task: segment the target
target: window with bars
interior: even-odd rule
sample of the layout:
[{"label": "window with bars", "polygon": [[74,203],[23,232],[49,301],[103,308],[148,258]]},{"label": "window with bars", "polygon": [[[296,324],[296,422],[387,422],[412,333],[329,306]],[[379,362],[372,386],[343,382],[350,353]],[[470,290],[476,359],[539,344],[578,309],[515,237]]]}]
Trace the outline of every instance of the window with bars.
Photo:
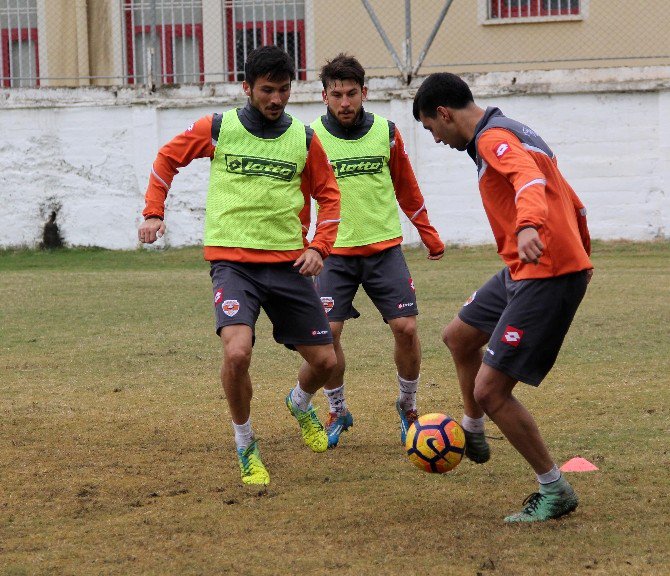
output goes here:
[{"label": "window with bars", "polygon": [[542,17],[554,17],[577,16],[581,15],[581,0],[488,0],[487,15],[489,19],[508,19]]},{"label": "window with bars", "polygon": [[202,0],[124,0],[126,71],[128,84],[143,84],[149,80],[149,71],[155,80],[162,84],[200,83],[204,81],[203,33],[202,16]]},{"label": "window with bars", "polygon": [[226,0],[227,66],[233,72],[229,74],[229,80],[244,80],[244,63],[249,52],[259,46],[276,45],[282,48],[293,58],[296,70],[296,77],[302,80],[306,79],[306,58],[304,17],[305,11],[305,0],[286,0],[282,2],[275,0]]},{"label": "window with bars", "polygon": [[37,17],[37,0],[0,0],[0,54],[1,76],[0,84],[4,87],[18,87],[39,86],[39,71]]}]

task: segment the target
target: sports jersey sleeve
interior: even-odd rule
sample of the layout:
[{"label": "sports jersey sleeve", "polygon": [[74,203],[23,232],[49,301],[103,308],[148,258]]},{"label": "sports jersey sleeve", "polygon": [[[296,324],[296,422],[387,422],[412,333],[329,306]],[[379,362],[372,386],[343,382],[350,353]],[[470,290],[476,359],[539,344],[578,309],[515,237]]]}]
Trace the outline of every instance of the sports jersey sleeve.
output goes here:
[{"label": "sports jersey sleeve", "polygon": [[[319,208],[314,237],[308,247],[316,250],[325,258],[330,254],[337,235],[338,226],[340,221],[340,193],[333,170],[329,162],[325,151],[317,135],[313,134],[309,149],[305,166],[301,176],[301,188],[306,199],[310,197],[314,198],[318,204]],[[309,202],[306,202],[306,210],[301,215],[304,227],[309,227]]]},{"label": "sports jersey sleeve", "polygon": [[146,218],[155,217],[164,218],[165,201],[174,177],[182,167],[186,166],[193,160],[197,158],[212,158],[214,154],[215,144],[212,139],[212,114],[198,120],[177,136],[161,147],[153,164],[145,196],[145,207],[142,214]]},{"label": "sports jersey sleeve", "polygon": [[477,145],[478,154],[490,168],[496,171],[509,181],[514,190],[514,201],[516,208],[516,219],[515,228],[517,232],[526,227],[541,228],[547,219],[548,207],[545,195],[546,177],[538,167],[530,154],[523,146],[516,136],[509,131],[497,128],[492,128],[484,132],[479,138]]},{"label": "sports jersey sleeve", "polygon": [[401,209],[416,228],[423,243],[427,248],[431,256],[439,255],[444,252],[444,244],[434,227],[430,224],[424,198],[421,192],[410,161],[405,149],[404,142],[400,133],[396,126],[390,154],[389,167],[391,178],[394,186],[396,198]]},{"label": "sports jersey sleeve", "polygon": [[587,255],[591,256],[591,245],[590,234],[587,223],[587,213],[586,208],[572,188],[570,188],[571,197],[573,202],[579,233],[585,250]]}]

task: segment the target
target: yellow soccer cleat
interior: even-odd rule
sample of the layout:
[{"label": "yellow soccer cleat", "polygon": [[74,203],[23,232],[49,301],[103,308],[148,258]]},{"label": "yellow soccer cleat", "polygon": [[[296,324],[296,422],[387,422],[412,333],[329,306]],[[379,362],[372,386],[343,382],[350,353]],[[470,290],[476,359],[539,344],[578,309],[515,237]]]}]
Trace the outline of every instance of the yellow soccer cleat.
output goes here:
[{"label": "yellow soccer cleat", "polygon": [[324,428],[316,415],[316,411],[312,405],[306,411],[302,411],[294,405],[291,399],[291,391],[286,398],[286,404],[290,412],[297,420],[300,426],[303,440],[306,445],[314,452],[325,452],[328,448],[328,436]]},{"label": "yellow soccer cleat", "polygon": [[270,481],[270,476],[261,459],[256,439],[247,448],[237,448],[237,454],[243,483],[249,485],[267,485]]}]

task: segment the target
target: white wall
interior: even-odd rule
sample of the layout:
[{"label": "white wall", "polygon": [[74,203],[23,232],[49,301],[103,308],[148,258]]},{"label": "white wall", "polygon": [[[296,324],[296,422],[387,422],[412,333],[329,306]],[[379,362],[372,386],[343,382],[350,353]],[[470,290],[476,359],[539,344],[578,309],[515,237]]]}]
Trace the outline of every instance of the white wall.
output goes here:
[{"label": "white wall", "polygon": [[[243,103],[240,87],[219,85],[165,90],[154,95],[130,90],[82,89],[0,90],[0,247],[37,246],[41,242],[44,225],[52,211],[58,212],[56,222],[66,245],[127,249],[137,247],[136,229],[141,220],[143,196],[152,162],[159,147],[202,115]],[[589,209],[589,223],[593,238],[643,240],[670,236],[670,68],[661,68],[480,75],[468,78],[480,106],[497,105],[509,116],[531,125],[557,153],[560,167]],[[492,243],[492,237],[478,196],[475,167],[467,155],[436,145],[411,115],[412,97],[417,85],[406,89],[393,79],[372,80],[368,109],[393,119],[402,133],[425,197],[431,220],[447,243]],[[176,246],[199,244],[201,240],[209,163],[205,158],[182,170],[175,180],[167,202],[167,232],[162,244]],[[288,111],[307,123],[323,112],[318,83],[296,84]],[[419,241],[412,227],[404,222],[405,241]]]}]

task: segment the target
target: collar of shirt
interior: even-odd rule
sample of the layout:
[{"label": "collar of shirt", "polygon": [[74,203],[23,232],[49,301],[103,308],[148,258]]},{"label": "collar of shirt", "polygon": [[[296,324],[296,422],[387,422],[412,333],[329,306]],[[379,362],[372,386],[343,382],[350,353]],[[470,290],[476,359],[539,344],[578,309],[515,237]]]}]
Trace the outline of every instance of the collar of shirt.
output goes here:
[{"label": "collar of shirt", "polygon": [[275,121],[270,121],[257,109],[248,102],[245,106],[238,110],[238,117],[243,126],[252,134],[257,137],[268,139],[276,138],[285,133],[292,123],[291,117],[285,112]]},{"label": "collar of shirt", "polygon": [[492,117],[499,116],[505,116],[498,107],[487,107],[487,108],[483,116],[477,124],[475,130],[472,140],[467,145],[466,150],[469,156],[476,162],[476,145],[475,145],[478,134],[482,131]]},{"label": "collar of shirt", "polygon": [[372,113],[367,113],[362,107],[359,115],[351,127],[344,127],[331,112],[327,109],[326,115],[322,117],[322,122],[327,131],[332,135],[338,138],[346,140],[355,140],[363,137],[368,133],[374,122],[374,117]]}]

